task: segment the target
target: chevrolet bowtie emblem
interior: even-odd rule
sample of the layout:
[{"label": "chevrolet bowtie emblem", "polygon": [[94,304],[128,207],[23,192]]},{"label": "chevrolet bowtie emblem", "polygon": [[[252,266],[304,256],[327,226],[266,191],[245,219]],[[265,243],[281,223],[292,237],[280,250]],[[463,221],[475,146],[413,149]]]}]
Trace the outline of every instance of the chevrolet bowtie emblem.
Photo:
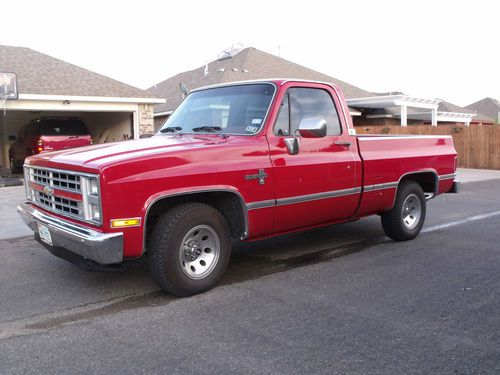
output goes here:
[{"label": "chevrolet bowtie emblem", "polygon": [[54,190],[51,186],[45,185],[43,188],[43,192],[48,195],[52,195],[54,191]]},{"label": "chevrolet bowtie emblem", "polygon": [[257,179],[259,180],[259,184],[261,185],[265,184],[265,180],[268,176],[264,169],[259,169],[258,174],[254,174],[248,175],[245,176],[245,180],[252,180]]}]

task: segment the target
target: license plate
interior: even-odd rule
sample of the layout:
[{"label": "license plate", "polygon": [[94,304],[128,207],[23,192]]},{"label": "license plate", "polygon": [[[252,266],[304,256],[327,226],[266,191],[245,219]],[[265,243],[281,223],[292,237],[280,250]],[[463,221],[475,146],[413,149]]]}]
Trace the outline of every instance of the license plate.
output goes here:
[{"label": "license plate", "polygon": [[50,232],[47,226],[40,224],[38,224],[38,232],[41,240],[46,243],[52,246],[53,244]]}]

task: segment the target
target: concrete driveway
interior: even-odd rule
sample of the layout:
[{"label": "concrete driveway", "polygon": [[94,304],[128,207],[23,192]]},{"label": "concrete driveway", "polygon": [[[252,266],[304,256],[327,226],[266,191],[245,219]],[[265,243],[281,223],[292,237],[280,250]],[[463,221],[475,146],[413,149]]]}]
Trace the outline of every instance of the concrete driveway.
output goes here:
[{"label": "concrete driveway", "polygon": [[33,233],[22,221],[16,210],[17,205],[25,201],[25,191],[24,186],[16,186],[12,187],[4,187],[0,188],[0,239],[4,239],[13,238],[31,235]]}]

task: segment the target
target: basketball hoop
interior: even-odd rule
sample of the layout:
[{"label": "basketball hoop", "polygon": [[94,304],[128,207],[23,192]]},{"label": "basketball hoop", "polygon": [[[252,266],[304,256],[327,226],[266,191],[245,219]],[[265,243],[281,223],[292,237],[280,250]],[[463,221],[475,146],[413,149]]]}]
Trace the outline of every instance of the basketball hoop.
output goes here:
[{"label": "basketball hoop", "polygon": [[6,100],[18,100],[17,82],[17,78],[15,73],[9,72],[0,72],[0,108],[2,108],[5,116],[6,114]]}]

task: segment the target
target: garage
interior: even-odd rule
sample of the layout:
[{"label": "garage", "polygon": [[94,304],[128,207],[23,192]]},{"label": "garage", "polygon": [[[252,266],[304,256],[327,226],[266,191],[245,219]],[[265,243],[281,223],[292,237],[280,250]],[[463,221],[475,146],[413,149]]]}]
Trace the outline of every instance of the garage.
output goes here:
[{"label": "garage", "polygon": [[21,47],[0,46],[0,167],[10,167],[9,149],[22,128],[31,122],[46,119],[76,118],[85,124],[94,144],[134,139],[151,136],[154,132],[153,105],[166,102],[148,92],[30,49]]}]

